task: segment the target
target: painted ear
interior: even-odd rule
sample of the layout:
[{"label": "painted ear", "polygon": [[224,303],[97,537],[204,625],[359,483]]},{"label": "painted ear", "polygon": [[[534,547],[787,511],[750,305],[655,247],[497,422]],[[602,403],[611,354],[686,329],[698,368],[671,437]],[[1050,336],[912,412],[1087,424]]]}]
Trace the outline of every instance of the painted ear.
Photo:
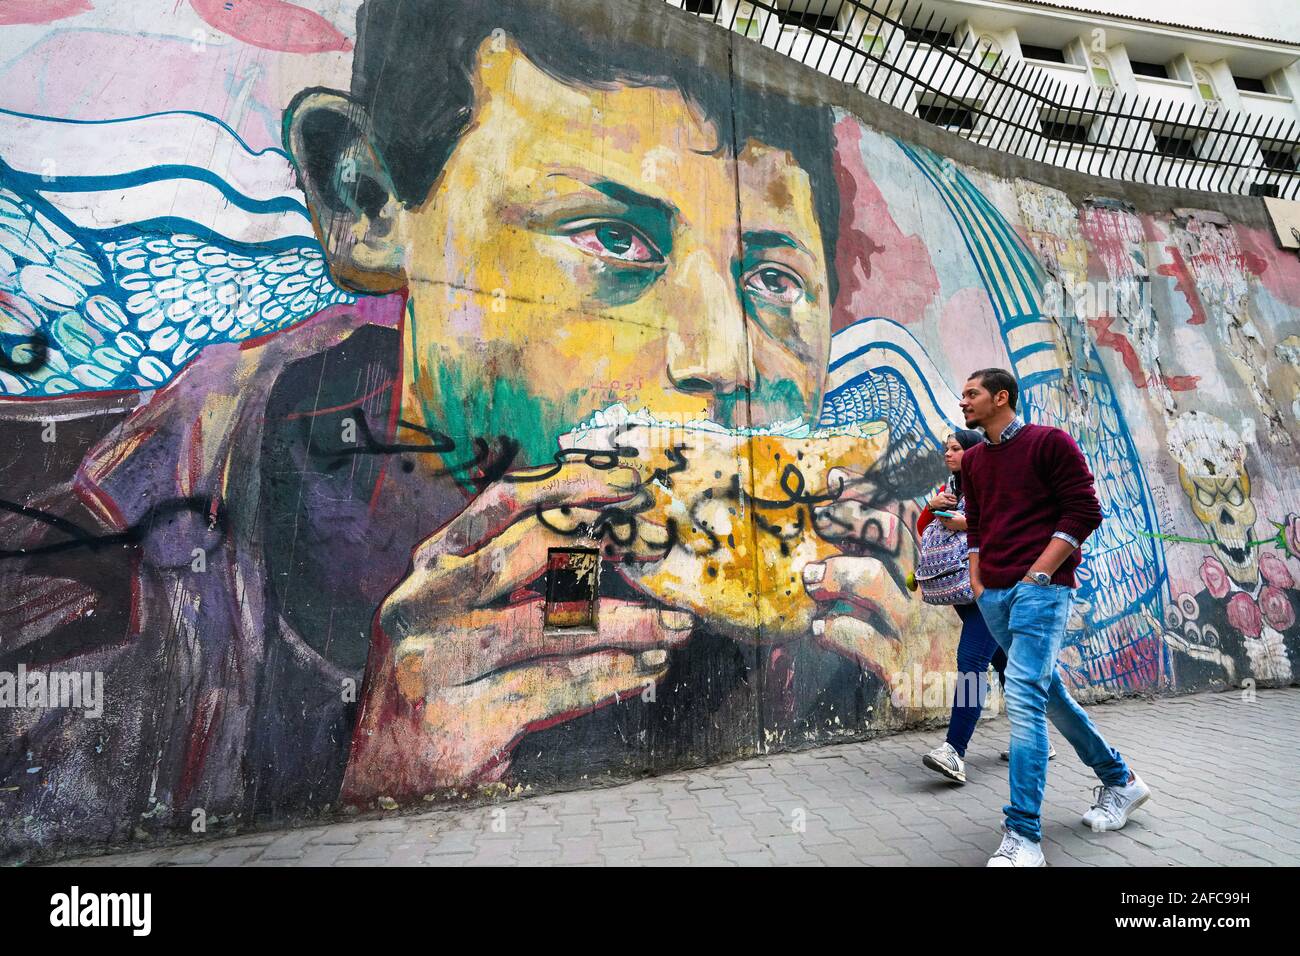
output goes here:
[{"label": "painted ear", "polygon": [[289,147],[308,199],[315,232],[325,250],[335,281],[347,289],[365,293],[395,292],[407,283],[403,270],[404,256],[397,219],[402,207],[370,131],[370,120],[364,109],[341,94],[328,91],[308,91],[291,106],[287,127]]}]

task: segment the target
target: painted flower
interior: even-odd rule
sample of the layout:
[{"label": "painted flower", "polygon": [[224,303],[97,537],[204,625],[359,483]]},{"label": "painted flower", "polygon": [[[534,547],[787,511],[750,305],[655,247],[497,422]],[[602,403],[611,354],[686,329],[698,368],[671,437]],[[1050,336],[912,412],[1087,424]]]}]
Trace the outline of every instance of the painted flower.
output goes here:
[{"label": "painted flower", "polygon": [[1287,517],[1283,530],[1283,536],[1287,550],[1292,556],[1300,558],[1300,514],[1292,514]]},{"label": "painted flower", "polygon": [[1279,632],[1284,632],[1295,624],[1296,618],[1295,611],[1289,596],[1278,587],[1266,586],[1261,592],[1259,599],[1259,608],[1270,627]]},{"label": "painted flower", "polygon": [[1217,599],[1222,599],[1227,595],[1230,589],[1230,581],[1224,567],[1220,561],[1213,557],[1207,557],[1203,560],[1200,570],[1201,577],[1208,591]]},{"label": "painted flower", "polygon": [[1233,595],[1227,606],[1227,616],[1230,625],[1247,637],[1258,637],[1262,631],[1262,618],[1260,610],[1255,601],[1248,593],[1240,591]]},{"label": "painted flower", "polygon": [[1259,557],[1259,569],[1266,583],[1278,588],[1294,588],[1295,581],[1286,564],[1285,560],[1270,552],[1264,552]]}]

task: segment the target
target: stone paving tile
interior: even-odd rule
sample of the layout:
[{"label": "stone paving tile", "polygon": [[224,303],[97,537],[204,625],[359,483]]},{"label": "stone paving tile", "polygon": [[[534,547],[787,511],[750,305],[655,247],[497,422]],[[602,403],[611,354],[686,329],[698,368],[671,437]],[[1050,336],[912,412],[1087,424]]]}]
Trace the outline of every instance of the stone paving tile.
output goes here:
[{"label": "stone paving tile", "polygon": [[562,865],[575,865],[591,863],[602,864],[603,860],[600,850],[600,838],[594,835],[589,837],[563,838],[557,840],[560,850],[560,854],[556,862]]},{"label": "stone paving tile", "polygon": [[[1009,731],[1004,715],[981,723],[967,756],[968,785],[955,786],[922,767],[920,757],[944,738],[941,728],[792,753],[771,755],[595,790],[551,794],[489,806],[437,808],[279,831],[254,832],[65,861],[58,865],[204,866],[506,865],[683,865],[981,866],[1000,841],[1001,808],[1007,798],[1007,765],[997,758]],[[1054,734],[1060,757],[1052,761],[1043,811],[1044,852],[1054,866],[1119,866],[1294,865],[1300,861],[1300,768],[1294,753],[1294,728],[1300,725],[1300,688],[1260,690],[1255,702],[1243,702],[1238,692],[1104,703],[1088,708],[1095,723],[1153,788],[1153,799],[1118,833],[1091,833],[1080,821],[1097,782],[1066,744]]]}]

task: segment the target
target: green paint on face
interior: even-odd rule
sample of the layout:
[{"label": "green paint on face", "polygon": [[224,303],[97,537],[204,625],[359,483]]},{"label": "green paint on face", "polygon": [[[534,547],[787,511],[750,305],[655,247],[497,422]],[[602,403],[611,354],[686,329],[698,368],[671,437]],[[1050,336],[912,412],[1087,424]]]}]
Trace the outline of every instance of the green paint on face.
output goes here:
[{"label": "green paint on face", "polygon": [[467,460],[472,454],[472,439],[481,438],[496,446],[498,438],[503,436],[517,441],[521,448],[512,466],[544,464],[552,460],[558,448],[557,438],[575,424],[575,399],[559,404],[534,397],[524,382],[498,377],[487,383],[480,380],[469,381],[460,367],[442,367],[437,376],[441,410],[428,419],[456,442],[455,461]]},{"label": "green paint on face", "polygon": [[604,265],[594,270],[596,298],[606,307],[626,305],[636,301],[663,275],[663,269],[627,268],[620,268],[610,265]]},{"label": "green paint on face", "polygon": [[731,428],[745,427],[751,424],[747,419],[750,406],[760,411],[757,416],[759,424],[801,417],[813,425],[807,398],[796,383],[788,378],[773,382],[760,380],[752,393],[739,390],[717,396],[719,423]]}]

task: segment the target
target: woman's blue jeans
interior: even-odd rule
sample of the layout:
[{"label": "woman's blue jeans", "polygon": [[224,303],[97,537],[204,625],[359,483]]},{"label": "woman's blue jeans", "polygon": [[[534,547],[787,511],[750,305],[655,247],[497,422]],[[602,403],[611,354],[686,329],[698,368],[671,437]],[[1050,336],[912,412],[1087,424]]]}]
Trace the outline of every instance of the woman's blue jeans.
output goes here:
[{"label": "woman's blue jeans", "polygon": [[1123,786],[1130,772],[1121,755],[1107,744],[1085,713],[1065,689],[1055,665],[1063,643],[1073,592],[1066,586],[1020,582],[1009,589],[986,588],[976,602],[991,633],[1007,654],[1005,698],[1011,725],[1010,760],[1010,803],[1004,809],[1007,827],[1036,842],[1041,840],[1040,814],[1048,762],[1047,717],[1083,760],[1107,786]]},{"label": "woman's blue jeans", "polygon": [[[973,604],[959,604],[954,607],[963,623],[957,653],[957,678],[953,704],[946,740],[962,758],[979,720],[987,691],[987,671],[991,662],[1005,688],[1006,656],[990,632],[977,606]],[[977,695],[971,692],[977,687]]]}]

